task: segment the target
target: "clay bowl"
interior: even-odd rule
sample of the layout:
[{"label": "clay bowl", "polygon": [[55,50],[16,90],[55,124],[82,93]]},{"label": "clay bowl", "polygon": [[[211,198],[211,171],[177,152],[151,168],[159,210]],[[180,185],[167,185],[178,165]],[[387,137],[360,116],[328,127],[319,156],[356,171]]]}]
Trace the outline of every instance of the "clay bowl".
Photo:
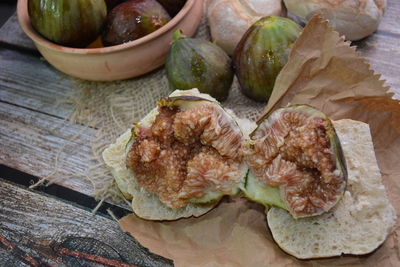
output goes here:
[{"label": "clay bowl", "polygon": [[125,79],[135,77],[151,71],[163,65],[172,39],[172,35],[175,30],[180,29],[188,36],[192,36],[195,32],[200,22],[203,12],[203,0],[188,0],[179,13],[170,21],[158,30],[139,39],[122,44],[108,47],[94,48],[71,48],[58,45],[46,39],[36,32],[31,25],[27,6],[28,0],[18,0],[17,11],[19,23],[24,31],[32,40],[39,51],[47,61],[57,69],[69,75],[83,79],[95,81],[111,81]]}]

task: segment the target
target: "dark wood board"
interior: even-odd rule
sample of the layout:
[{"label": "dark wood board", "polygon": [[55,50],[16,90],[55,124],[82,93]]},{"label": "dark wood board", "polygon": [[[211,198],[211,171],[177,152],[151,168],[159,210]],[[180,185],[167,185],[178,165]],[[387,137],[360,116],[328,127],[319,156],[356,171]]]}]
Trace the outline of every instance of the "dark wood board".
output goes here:
[{"label": "dark wood board", "polygon": [[75,250],[88,254],[100,256],[103,258],[112,259],[121,263],[133,264],[139,266],[171,266],[171,261],[150,253],[129,235],[121,230],[118,223],[108,218],[93,214],[90,212],[44,195],[29,191],[0,180],[0,266],[27,266],[27,260],[28,256],[39,263],[55,266],[96,266],[93,261],[83,261],[73,257],[65,255],[68,251]]}]

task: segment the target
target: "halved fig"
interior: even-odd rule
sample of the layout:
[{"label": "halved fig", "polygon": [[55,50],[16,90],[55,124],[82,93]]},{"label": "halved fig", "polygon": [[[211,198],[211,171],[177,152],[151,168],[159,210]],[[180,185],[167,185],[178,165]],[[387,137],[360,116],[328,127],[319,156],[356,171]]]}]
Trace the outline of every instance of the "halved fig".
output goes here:
[{"label": "halved fig", "polygon": [[295,105],[284,108],[278,109],[267,117],[261,119],[257,128],[250,136],[250,141],[243,146],[243,153],[250,169],[245,186],[245,195],[251,199],[266,205],[273,205],[286,209],[296,218],[319,215],[330,210],[339,201],[346,187],[347,171],[341,146],[333,125],[326,115],[310,106],[304,105]]},{"label": "halved fig", "polygon": [[244,138],[242,132],[234,119],[216,102],[193,96],[179,96],[162,99],[158,102],[157,113],[151,124],[136,124],[132,131],[132,137],[127,146],[126,166],[133,171],[137,183],[148,191],[157,194],[162,203],[171,208],[181,208],[190,203],[201,204],[208,204],[220,200],[223,195],[236,195],[239,191],[239,186],[243,185],[245,176],[247,172],[247,166],[244,162],[240,151]]}]

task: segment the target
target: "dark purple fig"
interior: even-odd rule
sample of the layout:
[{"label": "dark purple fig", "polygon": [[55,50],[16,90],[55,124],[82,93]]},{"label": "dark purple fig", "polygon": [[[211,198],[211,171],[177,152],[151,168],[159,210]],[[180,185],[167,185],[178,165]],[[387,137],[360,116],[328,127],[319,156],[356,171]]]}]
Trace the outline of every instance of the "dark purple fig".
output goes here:
[{"label": "dark purple fig", "polygon": [[290,19],[276,16],[272,16],[262,18],[253,24],[246,32],[237,46],[234,53],[234,66],[236,75],[239,81],[242,92],[251,99],[263,102],[268,101],[273,89],[276,78],[280,71],[287,62],[290,50],[293,44],[302,30],[302,27]]},{"label": "dark purple fig", "polygon": [[105,21],[107,14],[106,3],[102,0],[28,0],[28,10],[32,25],[42,36],[58,44],[71,47],[85,47],[95,40],[98,36]]},{"label": "dark purple fig", "polygon": [[198,88],[200,92],[209,94],[220,101],[225,100],[228,96],[234,75],[231,66],[231,60],[227,54],[218,46],[210,42],[203,40],[183,37],[181,30],[174,32],[173,42],[170,48],[166,61],[165,67],[167,76],[171,89],[176,89],[185,90],[194,88]]},{"label": "dark purple fig", "polygon": [[186,0],[158,0],[158,1],[168,12],[171,16],[172,17],[176,15],[179,12],[186,2]]},{"label": "dark purple fig", "polygon": [[165,25],[171,18],[165,9],[155,0],[132,0],[121,3],[112,9],[107,18],[106,26],[102,35],[102,42],[107,46],[116,45],[135,40],[155,31]]}]

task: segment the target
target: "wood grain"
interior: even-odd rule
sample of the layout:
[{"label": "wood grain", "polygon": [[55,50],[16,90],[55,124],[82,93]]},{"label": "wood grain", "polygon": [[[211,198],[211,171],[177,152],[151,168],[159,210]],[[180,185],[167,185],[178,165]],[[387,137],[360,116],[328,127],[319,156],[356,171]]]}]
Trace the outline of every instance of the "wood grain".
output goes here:
[{"label": "wood grain", "polygon": [[[116,260],[125,263],[141,266],[171,266],[171,261],[150,253],[130,236],[122,231],[117,223],[107,218],[94,215],[87,211],[41,194],[35,193],[7,183],[0,179],[0,235],[6,242],[0,242],[0,266],[25,266],[27,261],[22,259],[21,254],[28,256],[39,262],[55,266],[70,265],[79,266],[99,266],[87,261],[79,261],[75,258],[60,254],[60,249],[73,246],[78,251]],[[17,253],[11,248],[6,246],[7,241],[21,252]]]},{"label": "wood grain", "polygon": [[61,118],[68,118],[73,108],[71,104],[66,103],[67,97],[75,91],[72,86],[71,78],[64,75],[44,61],[40,60],[34,55],[6,49],[0,47],[0,101],[10,103]]},{"label": "wood grain", "polygon": [[[64,102],[70,94],[75,92],[72,83],[73,79],[61,73],[34,54],[19,50],[36,51],[35,46],[18,25],[15,13],[0,30],[0,44],[4,44],[0,51],[0,163],[39,177],[51,176],[59,179],[58,184],[88,195],[93,195],[93,188],[89,181],[82,178],[92,164],[88,159],[91,155],[90,143],[96,130],[65,122],[72,111],[72,105]],[[47,196],[31,192],[0,180],[0,235],[13,244],[23,253],[45,263],[57,266],[71,259],[60,256],[54,248],[54,244],[60,244],[69,237],[94,238],[106,247],[114,248],[126,262],[143,266],[164,266],[172,263],[150,254],[129,236],[121,232],[117,223],[100,216],[95,216],[87,211],[53,199]],[[393,90],[400,95],[400,77],[399,73],[400,61],[400,0],[389,0],[387,9],[378,30],[374,35],[355,43],[362,55],[368,59],[376,72],[381,73]],[[0,266],[29,266],[26,260],[22,260],[20,254],[12,254],[0,241]]]},{"label": "wood grain", "polygon": [[393,91],[400,97],[400,77],[399,73],[400,63],[400,35],[399,37],[380,35],[376,34],[369,37],[360,42],[354,43],[358,46],[357,50],[361,52],[361,56],[365,57],[368,60],[375,72],[381,74],[383,79],[387,81],[387,85],[391,86]]},{"label": "wood grain", "polygon": [[400,29],[399,25],[400,19],[399,13],[400,15],[400,1],[396,0],[388,0],[387,2],[387,6],[385,12],[378,29],[377,34],[392,34],[397,35],[398,38],[400,38]]},{"label": "wood grain", "polygon": [[[44,177],[51,175],[59,179],[59,184],[88,195],[94,193],[91,184],[81,177],[91,165],[87,158],[91,156],[90,143],[95,130],[86,130],[78,125],[73,125],[63,120],[69,116],[72,111],[72,105],[65,102],[69,94],[74,94],[73,79],[61,73],[33,54],[11,49],[0,47],[0,163],[39,177]],[[400,1],[389,0],[387,10],[378,30],[375,34],[361,41],[355,43],[362,55],[368,59],[376,72],[382,74],[382,78],[387,80],[387,84],[392,86],[393,91],[400,95],[400,76],[398,70],[400,66],[400,15]],[[14,15],[0,30],[0,41],[9,45],[31,49],[35,49],[28,37],[21,30]],[[75,137],[81,130],[87,132],[76,139]],[[58,153],[61,164],[55,166]],[[51,174],[55,168],[60,170],[55,174]]]},{"label": "wood grain", "polygon": [[21,28],[18,23],[17,15],[16,13],[10,17],[0,30],[0,43],[3,43],[11,45],[15,45],[21,48],[31,50],[36,50],[36,48],[34,44],[26,35]]},{"label": "wood grain", "polygon": [[[40,177],[49,177],[59,179],[57,183],[77,191],[91,196],[93,192],[92,184],[84,176],[88,169],[91,163],[88,159],[91,155],[90,141],[95,130],[79,125],[69,123],[65,120],[27,109],[5,103],[0,102],[0,163],[27,173]],[[56,168],[57,172],[53,173]]]}]

